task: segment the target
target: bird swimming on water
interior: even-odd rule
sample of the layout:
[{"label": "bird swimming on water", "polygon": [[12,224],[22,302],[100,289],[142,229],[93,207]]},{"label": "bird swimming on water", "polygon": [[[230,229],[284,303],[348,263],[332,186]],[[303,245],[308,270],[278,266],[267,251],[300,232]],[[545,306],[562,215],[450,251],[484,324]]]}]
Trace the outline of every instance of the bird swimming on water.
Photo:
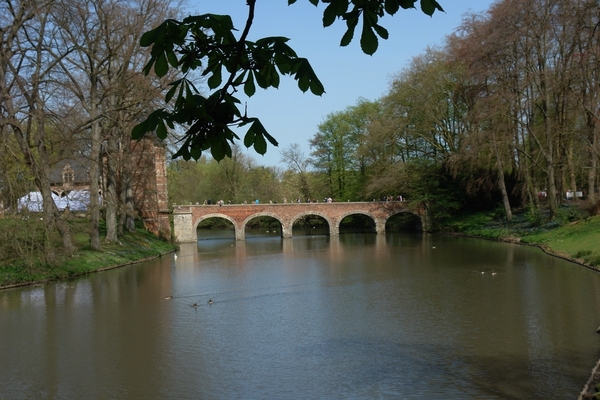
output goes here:
[{"label": "bird swimming on water", "polygon": [[169,300],[173,299],[173,297],[171,294],[170,296],[166,296],[165,299],[165,300]]},{"label": "bird swimming on water", "polygon": [[213,300],[211,299],[209,299],[208,302],[209,305],[213,304]]}]

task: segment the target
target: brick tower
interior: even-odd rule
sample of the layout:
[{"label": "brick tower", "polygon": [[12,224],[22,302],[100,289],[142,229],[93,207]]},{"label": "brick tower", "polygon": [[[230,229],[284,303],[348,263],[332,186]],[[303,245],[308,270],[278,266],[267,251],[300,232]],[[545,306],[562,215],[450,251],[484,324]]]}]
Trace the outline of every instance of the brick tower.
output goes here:
[{"label": "brick tower", "polygon": [[132,177],[135,207],[143,220],[146,229],[160,237],[171,240],[171,231],[168,202],[166,156],[164,144],[156,138],[147,137],[138,141],[131,141]]}]

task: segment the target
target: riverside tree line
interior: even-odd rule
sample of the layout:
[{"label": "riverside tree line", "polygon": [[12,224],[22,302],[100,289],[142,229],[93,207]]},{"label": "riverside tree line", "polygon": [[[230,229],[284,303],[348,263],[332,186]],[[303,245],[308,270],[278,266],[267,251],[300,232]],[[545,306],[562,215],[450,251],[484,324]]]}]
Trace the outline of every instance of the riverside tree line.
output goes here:
[{"label": "riverside tree line", "polygon": [[311,154],[304,155],[297,144],[281,150],[281,157],[286,169],[260,167],[234,148],[233,157],[216,164],[202,158],[197,164],[173,163],[169,170],[170,193],[174,202],[201,201],[207,197],[230,199],[235,202],[258,197],[263,200],[335,198],[339,201],[379,199],[384,196],[401,194],[409,200],[426,203],[436,223],[462,209],[498,208],[509,221],[515,207],[528,207],[534,214],[541,207],[539,193],[548,193],[543,199],[553,217],[561,212],[560,205],[567,191],[583,192],[591,208],[598,202],[598,164],[600,152],[600,4],[595,0],[505,0],[496,2],[486,13],[465,16],[462,23],[442,45],[429,48],[395,76],[387,93],[375,101],[361,100],[344,110],[328,115],[310,139]]}]

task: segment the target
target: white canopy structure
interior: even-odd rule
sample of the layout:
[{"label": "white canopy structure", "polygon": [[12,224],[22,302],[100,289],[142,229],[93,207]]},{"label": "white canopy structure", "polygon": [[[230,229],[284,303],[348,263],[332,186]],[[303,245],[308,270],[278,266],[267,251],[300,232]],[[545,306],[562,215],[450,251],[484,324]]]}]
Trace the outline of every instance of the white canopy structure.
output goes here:
[{"label": "white canopy structure", "polygon": [[[53,193],[52,192],[52,197],[59,210],[63,211],[67,209],[71,211],[82,212],[87,211],[90,200],[90,193],[86,190],[75,190],[70,192],[65,197],[60,197]],[[43,200],[40,192],[31,192],[18,199],[18,210],[20,211],[26,209],[32,212],[39,212],[43,211]]]}]

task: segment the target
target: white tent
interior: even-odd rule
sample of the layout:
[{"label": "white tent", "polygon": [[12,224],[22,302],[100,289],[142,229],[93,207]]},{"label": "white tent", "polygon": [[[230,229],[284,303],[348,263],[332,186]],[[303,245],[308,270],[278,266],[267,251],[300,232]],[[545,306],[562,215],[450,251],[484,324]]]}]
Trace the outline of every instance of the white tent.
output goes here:
[{"label": "white tent", "polygon": [[67,205],[71,211],[87,211],[90,200],[90,195],[89,191],[85,190],[74,190],[69,193],[66,197]]},{"label": "white tent", "polygon": [[[59,210],[63,211],[68,208],[69,210],[78,212],[87,211],[90,200],[90,195],[88,190],[75,190],[70,192],[67,196],[60,197],[53,193],[52,192],[52,197]],[[20,211],[26,209],[32,212],[39,212],[43,211],[43,200],[40,192],[30,192],[18,200],[18,210]]]},{"label": "white tent", "polygon": [[[19,211],[26,209],[32,212],[39,212],[43,211],[43,200],[42,196],[40,192],[31,192],[26,195],[18,199],[17,205]],[[59,197],[54,194],[52,194],[54,200],[56,201]]]}]

